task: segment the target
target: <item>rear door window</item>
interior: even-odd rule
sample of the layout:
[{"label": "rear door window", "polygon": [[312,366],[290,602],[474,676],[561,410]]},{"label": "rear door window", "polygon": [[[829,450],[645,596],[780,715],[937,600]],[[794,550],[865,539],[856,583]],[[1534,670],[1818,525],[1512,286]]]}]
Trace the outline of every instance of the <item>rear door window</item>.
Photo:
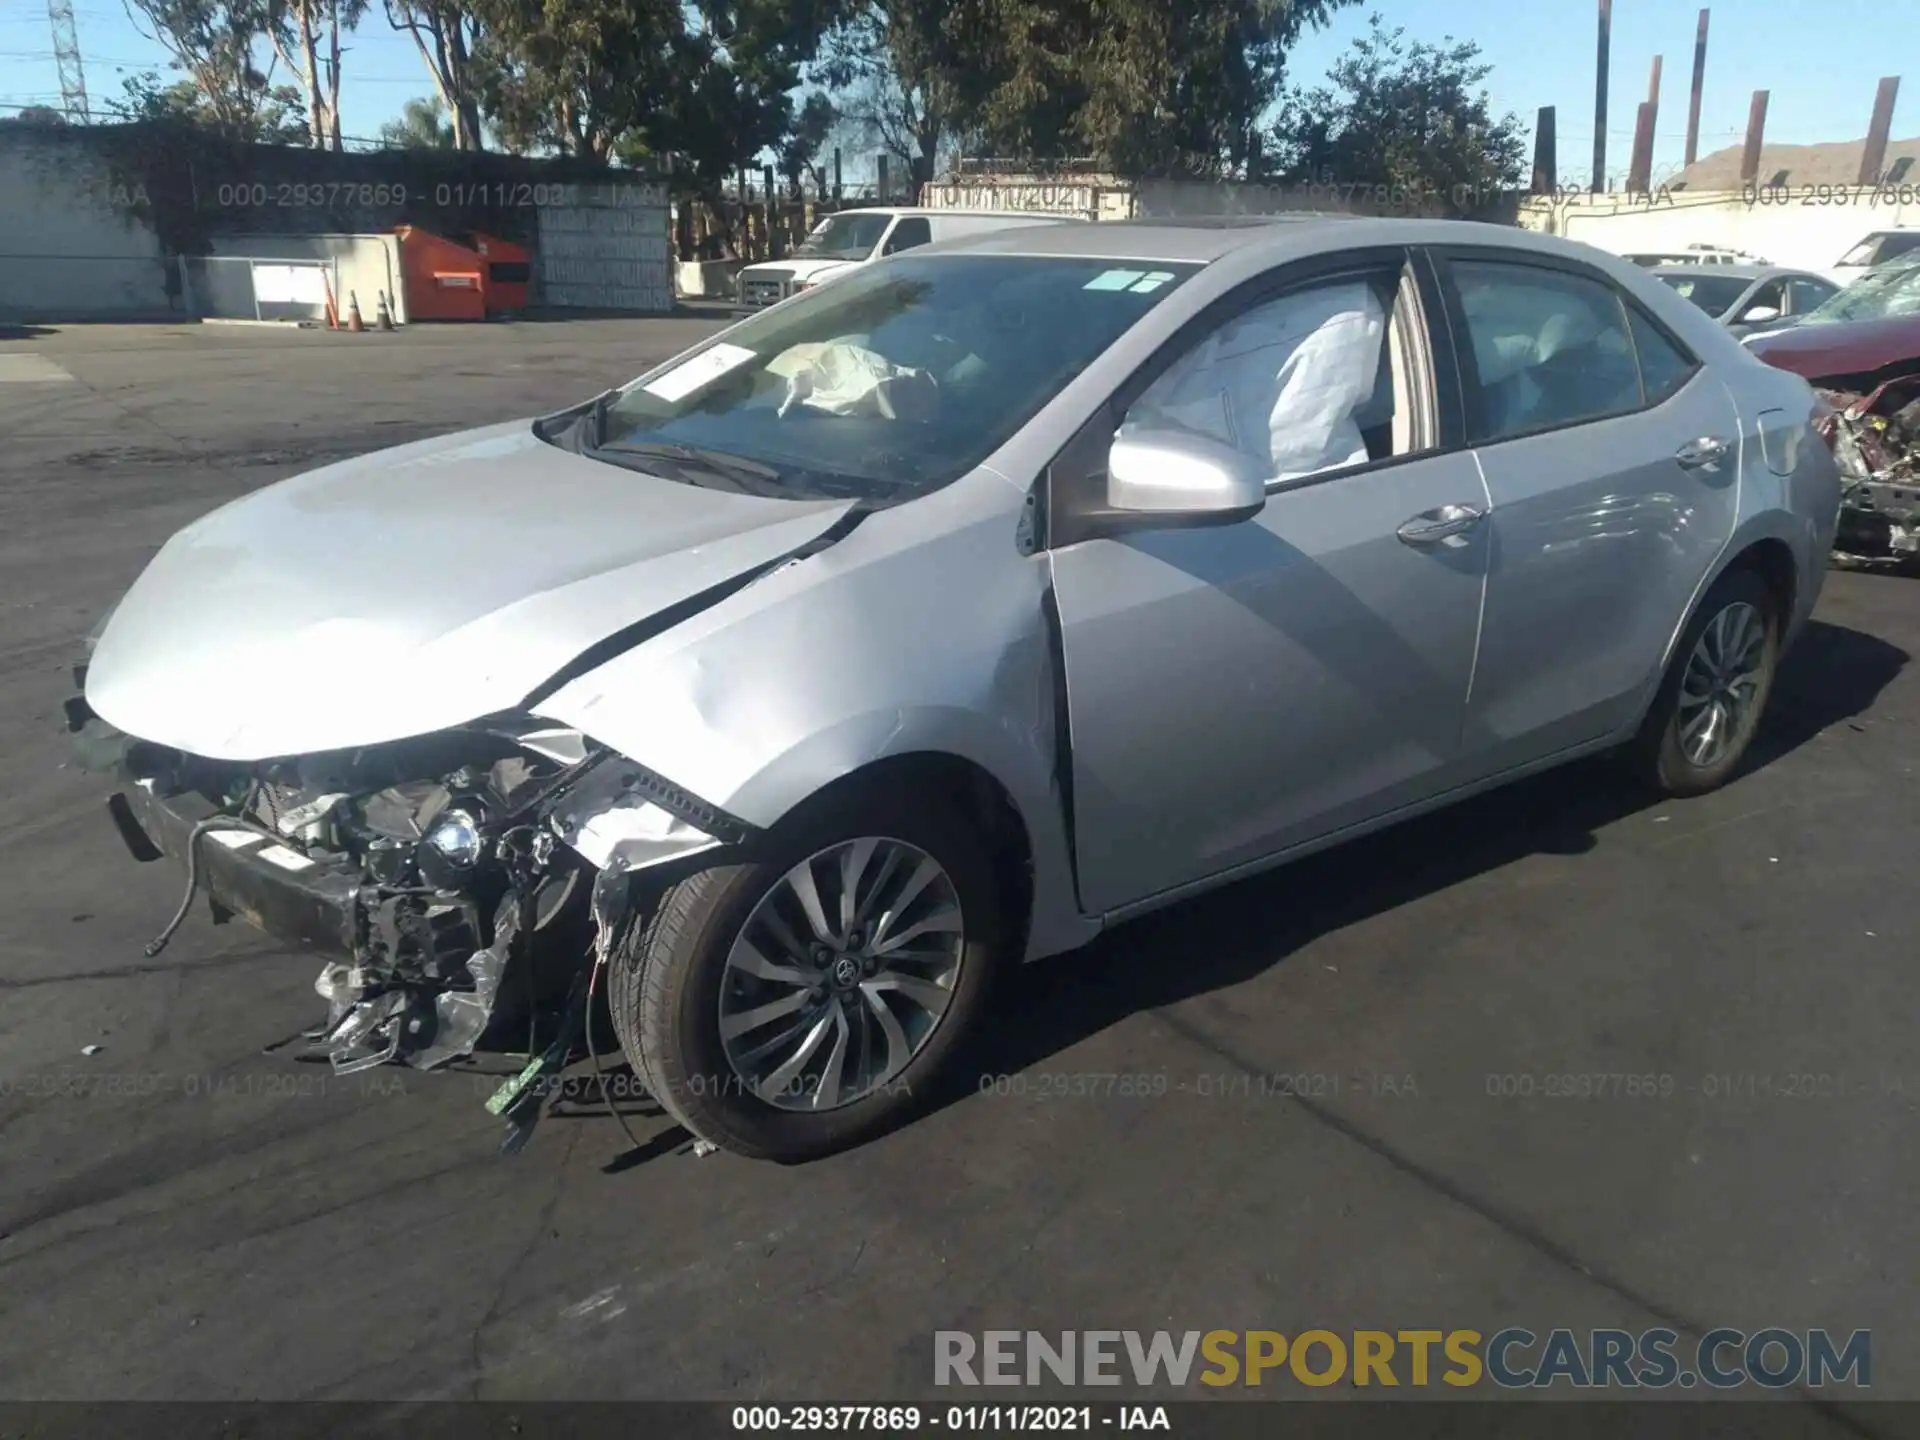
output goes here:
[{"label": "rear door window", "polygon": [[1522,262],[1455,260],[1447,267],[1455,305],[1463,320],[1467,343],[1461,357],[1469,397],[1469,442],[1483,444],[1629,412],[1642,406],[1642,387],[1626,310],[1618,294],[1602,282],[1562,270]]},{"label": "rear door window", "polygon": [[1627,308],[1630,330],[1641,375],[1645,403],[1650,406],[1659,404],[1680,390],[1699,368],[1699,362],[1665,334],[1637,307],[1629,304]]}]

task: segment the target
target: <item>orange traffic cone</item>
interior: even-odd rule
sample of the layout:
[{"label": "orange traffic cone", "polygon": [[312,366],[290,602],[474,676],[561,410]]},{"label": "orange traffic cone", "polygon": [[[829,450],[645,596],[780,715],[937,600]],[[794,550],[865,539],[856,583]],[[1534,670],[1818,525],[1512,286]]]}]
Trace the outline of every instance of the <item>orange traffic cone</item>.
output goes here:
[{"label": "orange traffic cone", "polygon": [[377,316],[376,323],[379,330],[390,332],[394,330],[395,326],[389,310],[385,292],[382,290],[377,292]]},{"label": "orange traffic cone", "polygon": [[350,303],[347,329],[354,333],[362,333],[366,329],[357,302],[357,292],[350,291]]}]

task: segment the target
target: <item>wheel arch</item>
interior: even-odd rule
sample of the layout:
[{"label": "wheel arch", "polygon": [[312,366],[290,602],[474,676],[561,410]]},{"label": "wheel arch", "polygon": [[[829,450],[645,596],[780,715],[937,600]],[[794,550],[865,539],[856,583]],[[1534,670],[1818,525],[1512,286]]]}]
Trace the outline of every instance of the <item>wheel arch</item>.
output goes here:
[{"label": "wheel arch", "polygon": [[946,796],[983,827],[1018,935],[1018,953],[1027,960],[1073,948],[1096,935],[1100,924],[1082,915],[1077,906],[1064,806],[1051,752],[1041,747],[1051,738],[997,726],[976,712],[937,706],[928,711],[895,710],[848,718],[768,762],[731,793],[728,808],[762,830],[775,830],[819,806],[869,786],[918,786]]},{"label": "wheel arch", "polygon": [[1677,647],[1713,588],[1727,575],[1740,569],[1757,573],[1777,601],[1783,639],[1792,626],[1802,590],[1801,566],[1793,539],[1788,537],[1785,524],[1775,524],[1763,518],[1745,527],[1729,543],[1720,562],[1707,573],[1672,630],[1652,682],[1648,703],[1674,659]]},{"label": "wheel arch", "polygon": [[1034,836],[1020,804],[1005,783],[980,761],[949,750],[919,749],[888,754],[844,772],[795,804],[771,827],[775,831],[800,821],[824,808],[846,803],[864,794],[912,789],[936,797],[960,813],[981,835],[989,851],[998,888],[1012,926],[1010,950],[1024,956],[1032,924],[1034,900]]}]

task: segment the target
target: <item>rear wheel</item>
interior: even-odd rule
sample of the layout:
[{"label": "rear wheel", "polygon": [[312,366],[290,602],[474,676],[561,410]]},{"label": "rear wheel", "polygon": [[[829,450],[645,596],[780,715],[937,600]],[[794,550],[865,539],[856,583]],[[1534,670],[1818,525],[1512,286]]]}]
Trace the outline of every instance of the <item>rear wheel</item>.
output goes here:
[{"label": "rear wheel", "polygon": [[1728,573],[1713,586],[1685,632],[1633,750],[1637,768],[1648,784],[1665,794],[1679,796],[1705,793],[1725,783],[1736,772],[1764,713],[1778,663],[1781,618],[1774,594],[1758,574],[1744,569]]},{"label": "rear wheel", "polygon": [[838,801],[773,833],[753,860],[701,871],[667,890],[646,926],[632,934],[611,960],[610,1000],[613,1022],[629,1061],[661,1105],[694,1135],[745,1156],[792,1162],[813,1158],[870,1138],[905,1117],[949,1059],[982,1007],[989,970],[999,959],[1002,908],[988,854],[970,825],[934,806],[871,795]]}]

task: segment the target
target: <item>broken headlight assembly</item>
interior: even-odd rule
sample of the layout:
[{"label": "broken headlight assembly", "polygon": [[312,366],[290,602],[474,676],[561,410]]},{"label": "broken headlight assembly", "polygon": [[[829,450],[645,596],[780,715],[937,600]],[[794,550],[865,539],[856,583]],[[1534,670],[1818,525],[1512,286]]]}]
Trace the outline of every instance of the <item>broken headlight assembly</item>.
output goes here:
[{"label": "broken headlight assembly", "polygon": [[319,942],[340,953],[317,983],[331,1007],[326,1026],[314,1035],[341,1071],[396,1060],[428,1068],[472,1051],[490,1020],[505,971],[528,967],[528,983],[514,987],[536,1013],[552,1005],[556,984],[591,955],[593,938],[583,898],[598,871],[611,877],[714,848],[737,829],[723,816],[650,772],[572,732],[517,716],[408,741],[255,765],[221,764],[128,741],[123,748],[146,829],[176,827],[154,840],[189,861],[189,894],[153,949],[165,946],[203,882],[217,922],[238,913],[274,934]]}]

